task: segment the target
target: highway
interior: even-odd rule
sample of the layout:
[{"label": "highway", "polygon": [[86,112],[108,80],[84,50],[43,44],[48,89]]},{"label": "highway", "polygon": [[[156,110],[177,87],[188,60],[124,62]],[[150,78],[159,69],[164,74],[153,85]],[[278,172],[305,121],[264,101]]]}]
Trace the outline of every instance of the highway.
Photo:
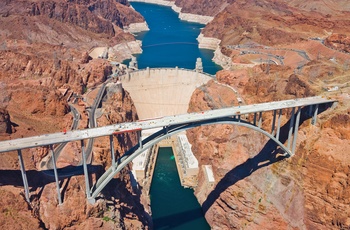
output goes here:
[{"label": "highway", "polygon": [[[93,128],[97,127],[97,123],[95,115],[95,112],[101,102],[103,95],[105,91],[106,87],[108,81],[104,83],[103,83],[95,99],[90,111],[88,111],[89,113],[89,128]],[[91,138],[89,140],[85,152],[86,150],[86,162],[89,163],[91,162],[92,156],[92,151],[94,140],[95,139]],[[82,162],[78,163],[81,164],[82,164]]]},{"label": "highway", "polygon": [[[73,116],[73,120],[71,128],[71,130],[73,130],[77,129],[79,122],[80,118],[80,114],[76,108],[71,104],[69,104],[70,109]],[[59,159],[58,158],[61,152],[64,148],[66,146],[67,142],[63,142],[65,143],[61,143],[54,149],[55,159]],[[42,161],[40,165],[41,165],[41,168],[53,169],[53,163],[52,158],[50,155],[49,158],[47,161]]]},{"label": "highway", "polygon": [[256,113],[296,107],[336,102],[335,100],[319,97],[311,97],[307,98],[288,100],[271,102],[258,104],[246,105],[235,107],[191,113],[187,114],[175,115],[140,121],[123,123],[100,127],[93,128],[82,130],[76,130],[68,131],[66,134],[62,132],[11,140],[4,141],[0,142],[0,152],[5,152],[19,149],[32,148],[65,142],[76,141],[80,140],[112,135],[115,132],[126,132],[134,130],[143,130],[166,127],[172,125],[177,125],[188,124],[195,122],[213,119],[218,119],[231,116]]},{"label": "highway", "polygon": [[[88,112],[89,112],[89,128],[92,128],[97,127],[97,124],[95,116],[95,112],[102,99],[102,97],[105,91],[106,85],[106,83],[103,83],[95,99],[94,100],[93,104]],[[73,120],[71,130],[73,130],[77,129],[79,122],[80,118],[80,114],[72,104],[69,104],[70,108],[71,108],[71,112],[73,115]],[[92,158],[92,149],[94,141],[92,137],[89,140],[85,151],[86,155],[86,160],[89,164],[90,163]],[[64,148],[68,142],[63,142],[58,145],[54,150],[55,160],[59,157],[61,152]],[[53,169],[53,163],[52,158],[50,155],[49,158],[46,162],[44,160],[41,164],[41,168]],[[81,160],[78,165],[82,165],[82,160]]]}]

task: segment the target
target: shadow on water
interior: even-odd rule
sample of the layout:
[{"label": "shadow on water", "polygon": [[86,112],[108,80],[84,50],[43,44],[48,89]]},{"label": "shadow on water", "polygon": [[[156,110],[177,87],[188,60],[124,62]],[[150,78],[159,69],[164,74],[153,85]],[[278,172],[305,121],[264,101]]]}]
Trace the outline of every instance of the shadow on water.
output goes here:
[{"label": "shadow on water", "polygon": [[[203,218],[203,213],[201,207],[194,209],[175,214],[162,217],[154,218],[153,219],[154,226],[157,226],[157,229],[172,229],[176,227],[178,227],[187,222],[194,221],[192,220]],[[180,221],[182,222],[175,221],[173,221],[178,219],[182,220]]]},{"label": "shadow on water", "polygon": [[[289,157],[289,156],[284,154],[283,150],[279,148],[277,144],[273,140],[269,140],[258,154],[254,157],[249,159],[245,162],[239,165],[228,172],[218,183],[212,192],[208,195],[207,199],[203,202],[202,207],[204,214],[205,214],[225,190],[239,181],[244,179],[260,168],[265,167]],[[285,125],[280,128],[280,136],[279,140],[283,143],[287,142],[288,136],[288,132],[291,120],[289,120]],[[308,107],[301,108],[301,113],[299,127],[305,121],[311,118],[311,116],[308,112]],[[329,104],[323,104],[319,106],[319,114],[329,108]]]}]

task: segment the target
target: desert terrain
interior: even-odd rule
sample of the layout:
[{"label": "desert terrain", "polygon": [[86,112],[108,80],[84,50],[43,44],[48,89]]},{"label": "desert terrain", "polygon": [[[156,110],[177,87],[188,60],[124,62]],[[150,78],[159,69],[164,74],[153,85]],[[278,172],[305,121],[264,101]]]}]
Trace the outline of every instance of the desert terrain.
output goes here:
[{"label": "desert terrain", "polygon": [[[227,68],[217,73],[216,78],[220,84],[212,81],[194,92],[189,107],[190,112],[238,105],[237,96],[222,83],[236,88],[246,104],[319,95],[339,100],[337,106],[320,114],[316,125],[311,125],[310,120],[303,121],[299,129],[296,155],[290,158],[281,157],[275,152],[271,152],[266,139],[260,135],[246,129],[229,126],[210,126],[191,130],[187,133],[200,165],[209,164],[213,166],[216,182],[212,190],[202,186],[205,175],[200,174],[199,186],[194,190],[212,229],[345,229],[350,228],[350,160],[348,156],[350,145],[350,4],[347,0],[333,1],[312,0],[307,2],[298,0],[288,1],[282,0],[190,1],[176,0],[175,4],[184,12],[215,17],[202,31],[203,36],[220,39],[219,50],[228,62]],[[143,22],[142,16],[130,8],[127,0],[69,0],[8,0],[0,2],[0,141],[61,131],[70,128],[74,119],[71,110],[72,103],[81,116],[77,129],[88,128],[88,111],[100,86],[113,71],[113,66],[106,59],[92,59],[88,53],[96,47],[109,47],[134,41],[133,35],[123,30],[131,24]],[[17,156],[16,152],[2,153],[0,162],[1,226],[5,229],[147,229],[153,227],[143,197],[131,187],[128,169],[119,174],[103,192],[100,201],[93,205],[86,203],[83,176],[61,179],[64,203],[58,206],[54,179],[39,172],[41,160],[49,154],[48,147],[23,151],[25,165],[28,175],[31,194],[31,204],[25,201]],[[129,95],[125,90],[115,90],[111,87],[100,108],[99,125],[137,120],[137,112]],[[107,139],[101,138],[95,141],[94,147],[92,180],[96,179],[111,163]],[[79,143],[71,143],[65,147],[69,153],[58,161],[58,165],[63,167],[76,164],[80,159]],[[137,141],[134,135],[124,135],[115,142],[115,148],[119,154]],[[115,60],[128,55],[115,53],[110,57]],[[263,121],[268,123],[271,118],[266,116]],[[287,110],[283,121],[287,122]]]}]

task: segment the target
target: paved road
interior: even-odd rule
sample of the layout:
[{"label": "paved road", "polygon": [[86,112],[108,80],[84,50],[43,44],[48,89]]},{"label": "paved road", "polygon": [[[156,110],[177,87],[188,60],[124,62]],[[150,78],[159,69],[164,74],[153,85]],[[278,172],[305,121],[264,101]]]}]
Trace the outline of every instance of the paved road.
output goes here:
[{"label": "paved road", "polygon": [[[76,108],[71,104],[69,104],[70,109],[73,116],[73,120],[71,128],[71,130],[73,130],[77,129],[79,122],[80,118],[80,114]],[[58,158],[61,152],[64,148],[66,146],[67,142],[63,142],[65,143],[60,143],[54,150],[55,159],[59,159]],[[41,168],[44,169],[44,168],[51,169],[53,168],[53,161],[51,156],[49,156],[47,161],[46,162],[44,161],[41,162]]]},{"label": "paved road", "polygon": [[116,124],[102,127],[93,128],[82,130],[76,130],[68,131],[65,135],[63,132],[30,137],[19,139],[4,141],[0,142],[0,152],[5,152],[19,149],[30,148],[41,146],[46,146],[50,144],[56,144],[64,142],[73,141],[111,135],[115,132],[126,132],[134,130],[144,130],[165,127],[171,125],[175,125],[188,124],[192,122],[221,118],[231,116],[269,111],[288,108],[327,103],[334,102],[335,100],[328,99],[321,97],[311,97],[299,99],[279,101],[273,102],[249,105],[213,110],[206,111],[195,113],[177,115],[162,117],[160,118],[140,121]]},{"label": "paved road", "polygon": [[[89,128],[93,128],[97,127],[97,123],[95,115],[96,110],[101,102],[102,98],[106,88],[107,82],[103,83],[95,99],[90,111],[88,111],[89,113]],[[86,155],[86,161],[87,163],[91,163],[92,157],[92,151],[94,140],[95,139],[91,138],[89,140],[85,151]],[[82,164],[82,162],[79,163]]]}]

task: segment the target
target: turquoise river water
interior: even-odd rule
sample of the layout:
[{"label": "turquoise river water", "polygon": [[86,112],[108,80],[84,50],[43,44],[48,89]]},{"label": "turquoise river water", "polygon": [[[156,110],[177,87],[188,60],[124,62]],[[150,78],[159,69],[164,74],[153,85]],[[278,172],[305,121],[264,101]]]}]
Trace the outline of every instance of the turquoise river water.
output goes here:
[{"label": "turquoise river water", "polygon": [[[178,15],[169,7],[150,4],[134,2],[130,4],[139,12],[143,15],[151,31],[144,32],[137,34],[137,39],[142,40],[142,44],[143,53],[136,56],[139,69],[158,67],[176,67],[190,69],[194,69],[197,57],[202,57],[204,72],[214,75],[221,68],[210,60],[213,56],[213,51],[198,48],[197,38],[203,25],[196,23],[191,23],[179,20]],[[194,230],[196,229],[205,230],[210,228],[203,215],[202,209],[194,195],[192,189],[186,189],[181,186],[180,180],[178,175],[173,153],[171,148],[160,148],[157,159],[150,192],[152,215],[154,225],[154,229],[163,229]]]}]

